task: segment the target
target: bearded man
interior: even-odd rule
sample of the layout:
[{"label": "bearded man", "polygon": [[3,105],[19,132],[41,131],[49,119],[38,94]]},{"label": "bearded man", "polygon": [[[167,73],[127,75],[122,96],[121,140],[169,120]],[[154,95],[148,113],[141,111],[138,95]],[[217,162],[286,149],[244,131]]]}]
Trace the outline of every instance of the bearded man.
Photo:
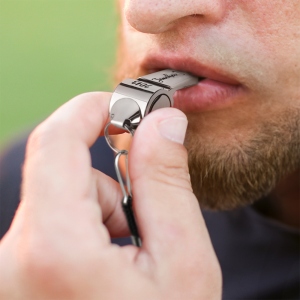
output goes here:
[{"label": "bearded man", "polygon": [[[109,237],[128,236],[128,229],[120,207],[121,192],[119,186],[104,174],[114,177],[112,166],[114,157],[100,137],[91,149],[92,170],[88,148],[94,143],[106,122],[110,95],[102,93],[80,95],[63,106],[38,127],[29,138],[23,175],[21,203],[12,226],[0,245],[0,294],[7,298],[26,296],[30,298],[123,299],[216,299],[222,295],[223,299],[299,299],[299,252],[300,80],[300,4],[298,0],[280,1],[172,0],[119,0],[121,17],[119,55],[115,79],[134,78],[168,68],[190,73],[202,79],[197,85],[177,92],[174,97],[174,109],[159,109],[145,118],[137,130],[130,149],[130,173],[133,186],[134,207],[143,242],[141,249],[130,246],[116,248],[110,244]],[[11,221],[12,202],[16,207],[20,198],[9,196],[8,187],[20,184],[2,175],[1,213],[3,217],[2,234]],[[6,159],[5,170],[11,170],[12,160]],[[224,287],[221,289],[220,263]],[[124,144],[127,138],[122,138],[117,142]],[[196,198],[199,202],[204,218],[204,223]],[[16,154],[12,152],[10,156],[15,160]],[[121,244],[128,240],[116,240]]]}]

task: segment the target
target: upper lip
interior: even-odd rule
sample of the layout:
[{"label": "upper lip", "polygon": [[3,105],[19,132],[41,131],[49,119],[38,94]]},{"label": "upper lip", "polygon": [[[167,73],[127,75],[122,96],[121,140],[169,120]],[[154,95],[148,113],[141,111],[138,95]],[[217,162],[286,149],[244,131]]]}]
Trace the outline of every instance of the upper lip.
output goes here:
[{"label": "upper lip", "polygon": [[182,56],[166,55],[148,55],[142,62],[141,66],[145,72],[149,73],[166,69],[172,69],[187,72],[191,74],[200,78],[206,78],[223,83],[231,85],[241,85],[232,75],[221,69],[216,67],[203,64],[197,60],[183,55]]}]

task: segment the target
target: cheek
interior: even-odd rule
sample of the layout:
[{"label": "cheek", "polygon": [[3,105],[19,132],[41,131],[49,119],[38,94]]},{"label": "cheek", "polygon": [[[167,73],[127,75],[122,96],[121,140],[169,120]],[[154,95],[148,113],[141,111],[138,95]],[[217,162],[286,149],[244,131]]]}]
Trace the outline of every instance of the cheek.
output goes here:
[{"label": "cheek", "polygon": [[217,61],[223,66],[232,70],[232,72],[239,75],[239,79],[250,89],[263,94],[284,95],[289,91],[295,96],[299,97],[300,73],[300,1],[257,1],[240,1],[237,7],[231,9],[223,23],[218,26],[211,27],[211,30],[202,32],[202,42],[200,39],[201,46],[197,48],[203,49],[208,60]]},{"label": "cheek", "polygon": [[[245,30],[251,34],[252,38],[262,45],[264,49],[268,52],[270,58],[285,59],[287,64],[291,58],[295,63],[296,58],[300,59],[300,21],[299,17],[300,13],[300,0],[281,0],[273,1],[257,0],[249,1],[243,0],[238,2],[239,7],[232,11],[231,15],[235,24],[239,24],[246,29]],[[250,40],[249,43],[253,41]]]}]

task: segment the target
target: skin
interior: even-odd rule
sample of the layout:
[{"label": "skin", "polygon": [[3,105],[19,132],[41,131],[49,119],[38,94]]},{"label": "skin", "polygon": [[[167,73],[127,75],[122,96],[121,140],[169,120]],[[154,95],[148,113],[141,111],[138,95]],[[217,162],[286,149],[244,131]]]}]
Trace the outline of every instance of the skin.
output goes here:
[{"label": "skin", "polygon": [[[286,1],[203,1],[152,1],[129,0],[119,2],[122,15],[122,24],[120,28],[120,38],[119,61],[116,72],[116,77],[119,81],[126,77],[134,78],[151,71],[144,62],[162,52],[166,60],[173,55],[180,59],[191,59],[211,68],[219,70],[224,74],[239,83],[243,91],[230,105],[194,112],[187,112],[189,125],[185,144],[189,153],[189,165],[192,178],[193,190],[202,206],[215,209],[231,209],[266,197],[274,199],[270,203],[279,203],[282,209],[276,213],[274,209],[270,216],[292,226],[299,227],[299,215],[300,117],[300,26],[299,18],[300,4],[298,0]],[[286,182],[294,182],[287,190]]]},{"label": "skin", "polygon": [[[118,184],[98,171],[92,169],[89,149],[106,125],[110,94],[93,93],[78,96],[60,108],[34,131],[29,140],[23,174],[21,203],[11,228],[0,243],[0,299],[221,299],[221,273],[195,196],[192,190],[188,168],[187,152],[183,144],[187,122],[185,115],[177,109],[161,109],[147,116],[137,130],[131,148],[131,154],[135,161],[129,165],[135,202],[135,211],[143,243],[140,249],[131,246],[121,248],[111,245],[109,237],[128,235],[128,229],[120,206],[121,192]],[[121,30],[122,42],[122,60],[119,66],[118,78],[135,77],[148,71],[141,62],[150,52],[163,51],[167,55],[174,51],[180,57],[192,56],[195,60],[221,68],[240,83],[245,90],[240,99],[225,108],[188,114],[189,124],[186,140],[193,177],[197,176],[197,168],[203,161],[202,157],[207,153],[228,152],[232,161],[246,151],[244,147],[254,140],[272,154],[260,160],[277,162],[275,187],[271,193],[281,204],[291,198],[296,204],[299,161],[296,151],[299,141],[297,122],[299,115],[299,21],[300,5],[297,0],[281,1],[233,1],[130,0],[119,3],[123,17]],[[244,167],[248,168],[247,162],[260,152],[254,149],[244,160]],[[223,158],[219,155],[219,166]],[[281,148],[285,151],[272,151]]]},{"label": "skin", "polygon": [[[135,158],[135,163],[130,165],[130,169],[136,216],[143,244],[141,248],[131,246],[121,247],[110,244],[110,236],[128,236],[129,232],[121,206],[122,193],[118,184],[109,177],[92,168],[89,148],[96,140],[107,122],[107,114],[111,94],[98,93],[82,94],[67,103],[36,128],[30,137],[27,148],[23,175],[21,203],[10,229],[0,242],[0,299],[169,299],[221,299],[221,274],[219,265],[211,244],[196,198],[192,192],[187,165],[187,154],[183,144],[188,119],[177,109],[164,109],[148,116],[137,132],[131,151]],[[176,180],[169,181],[174,175]]]}]

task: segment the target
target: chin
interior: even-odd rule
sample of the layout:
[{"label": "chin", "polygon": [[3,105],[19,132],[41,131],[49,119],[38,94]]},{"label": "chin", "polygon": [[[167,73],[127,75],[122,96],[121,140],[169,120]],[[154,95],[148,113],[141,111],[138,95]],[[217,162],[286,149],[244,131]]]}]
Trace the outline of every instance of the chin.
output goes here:
[{"label": "chin", "polygon": [[280,180],[300,167],[300,138],[299,134],[300,122],[300,109],[291,108],[283,111],[274,118],[257,122],[255,126],[241,126],[233,129],[232,123],[216,118],[206,113],[193,115],[189,115],[189,125],[186,137],[185,144],[189,154],[189,167],[193,189],[202,207],[217,210],[226,210],[248,205],[268,195],[275,187]]}]

